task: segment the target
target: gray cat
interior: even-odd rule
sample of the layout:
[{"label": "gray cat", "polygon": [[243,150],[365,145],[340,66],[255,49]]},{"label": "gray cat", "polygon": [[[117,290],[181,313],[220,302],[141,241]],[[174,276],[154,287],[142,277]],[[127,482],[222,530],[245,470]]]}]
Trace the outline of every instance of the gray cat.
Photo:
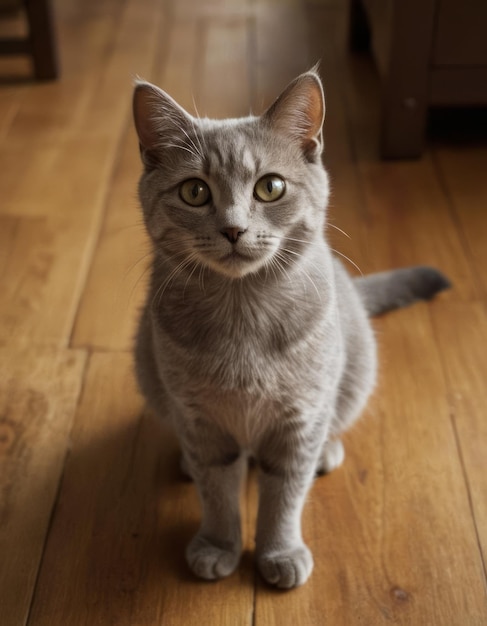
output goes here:
[{"label": "gray cat", "polygon": [[305,498],[316,473],[330,472],[342,463],[345,452],[338,436],[358,418],[376,381],[376,345],[368,317],[431,296],[450,285],[444,276],[432,268],[416,267],[352,279],[331,252],[324,237],[329,185],[321,160],[324,99],[321,82],[314,69],[296,78],[262,116],[219,121],[193,118],[168,95],[148,82],[137,82],[134,97],[134,114],[144,168],[139,187],[145,223],[155,251],[151,282],[136,341],[136,368],[140,387],[153,411],[172,422],[181,446],[183,468],[194,479],[202,504],[202,526],[187,547],[186,558],[193,573],[208,580],[227,576],[237,568],[241,551],[239,496],[248,456],[254,457],[259,469],[259,508],[256,535],[257,563],[264,580],[285,589],[303,584],[312,572],[313,558],[301,535],[301,517]]}]

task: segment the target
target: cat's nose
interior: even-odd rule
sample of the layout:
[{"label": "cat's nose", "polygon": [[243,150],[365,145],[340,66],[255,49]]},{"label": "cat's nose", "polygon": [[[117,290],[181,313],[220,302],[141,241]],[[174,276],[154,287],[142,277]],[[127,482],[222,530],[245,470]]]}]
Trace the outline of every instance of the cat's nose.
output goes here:
[{"label": "cat's nose", "polygon": [[222,235],[228,239],[232,244],[237,242],[238,238],[247,231],[245,230],[247,229],[242,230],[241,228],[235,227],[230,227],[232,228],[227,228],[223,229],[220,231]]}]

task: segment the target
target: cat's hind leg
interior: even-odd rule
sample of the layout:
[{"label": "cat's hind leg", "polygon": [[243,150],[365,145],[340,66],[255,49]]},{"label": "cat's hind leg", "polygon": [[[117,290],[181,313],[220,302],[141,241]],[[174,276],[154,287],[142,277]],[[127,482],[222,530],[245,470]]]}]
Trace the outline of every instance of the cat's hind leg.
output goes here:
[{"label": "cat's hind leg", "polygon": [[358,418],[365,407],[375,385],[377,362],[375,342],[369,323],[363,325],[362,332],[353,337],[353,342],[350,337],[347,353],[353,356],[347,358],[339,389],[334,412],[329,431],[329,437],[323,446],[316,470],[316,475],[323,475],[331,472],[342,464],[345,458],[345,452],[343,444],[339,438]]}]

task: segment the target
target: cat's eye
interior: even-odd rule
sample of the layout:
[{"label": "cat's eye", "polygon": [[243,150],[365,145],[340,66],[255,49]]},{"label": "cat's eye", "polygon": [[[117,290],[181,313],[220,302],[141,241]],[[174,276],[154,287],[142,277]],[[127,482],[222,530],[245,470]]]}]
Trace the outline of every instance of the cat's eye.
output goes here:
[{"label": "cat's eye", "polygon": [[211,197],[210,189],[204,181],[194,178],[196,179],[190,179],[182,183],[179,189],[179,193],[182,200],[189,205],[198,207],[208,203]]},{"label": "cat's eye", "polygon": [[277,200],[282,197],[285,191],[285,182],[281,177],[274,174],[263,176],[256,184],[254,190],[255,196],[260,200],[264,202],[272,202]]}]

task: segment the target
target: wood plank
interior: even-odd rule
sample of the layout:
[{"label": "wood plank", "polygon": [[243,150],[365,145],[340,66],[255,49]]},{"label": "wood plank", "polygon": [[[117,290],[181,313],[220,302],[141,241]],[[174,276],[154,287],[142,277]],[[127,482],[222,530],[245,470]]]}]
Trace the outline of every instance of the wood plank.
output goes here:
[{"label": "wood plank", "polygon": [[121,148],[121,155],[111,185],[104,222],[77,314],[71,346],[88,346],[114,350],[131,348],[135,331],[135,324],[144,299],[151,261],[151,246],[146,236],[136,195],[137,181],[140,170],[140,162],[138,144],[134,131],[130,129]]},{"label": "wood plank", "polygon": [[468,482],[470,497],[485,569],[487,564],[487,490],[486,485],[487,463],[487,423],[485,419],[485,406],[487,406],[487,393],[485,382],[487,375],[487,357],[484,347],[484,343],[487,331],[487,316],[485,306],[481,303],[452,302],[432,309],[434,327],[439,338],[438,343],[449,387],[449,400],[455,427],[461,452],[462,461]]},{"label": "wood plank", "polygon": [[[164,51],[159,67],[154,68],[152,79],[155,83],[165,90],[192,115],[198,115],[196,97],[196,75],[200,65],[199,60],[202,54],[202,26],[200,20],[195,17],[189,19],[186,13],[179,19],[175,18],[166,34],[167,47]],[[178,4],[179,9],[182,7]]]},{"label": "wood plank", "polygon": [[178,457],[175,439],[155,419],[143,413],[143,403],[134,386],[131,354],[106,353],[92,355],[81,402],[72,433],[72,445],[45,553],[29,622],[30,626],[61,624],[77,625],[114,623],[122,625],[167,623],[173,625],[252,624],[253,567],[247,558],[235,574],[217,584],[202,583],[191,576],[184,561],[184,546],[196,529],[199,518],[199,507],[193,484],[181,480],[178,469]]},{"label": "wood plank", "polygon": [[451,207],[457,223],[460,234],[464,239],[470,260],[481,295],[485,302],[487,294],[487,248],[485,244],[487,240],[487,223],[485,219],[485,210],[487,199],[484,176],[487,163],[487,150],[484,146],[468,142],[457,142],[448,146],[439,146],[435,149],[434,158],[440,180],[451,203]]},{"label": "wood plank", "polygon": [[[24,217],[17,232],[17,243],[7,264],[4,295],[0,308],[1,336],[20,339],[28,335],[33,340],[45,343],[66,344],[71,332],[75,311],[99,230],[114,162],[118,154],[120,137],[129,113],[132,85],[130,69],[141,69],[151,63],[157,43],[157,35],[162,8],[152,0],[141,4],[133,0],[125,4],[101,67],[94,70],[95,79],[81,109],[70,124],[64,115],[70,101],[61,98],[56,111],[56,86],[37,92],[47,111],[51,100],[55,114],[43,113],[39,116],[29,117],[29,104],[20,107],[19,114],[9,128],[9,141],[0,151],[7,173],[0,186],[3,198],[2,213]],[[32,134],[32,125],[50,128],[48,135],[40,133],[26,153],[26,143]],[[57,128],[57,116],[61,111],[61,117]]]},{"label": "wood plank", "polygon": [[260,113],[272,103],[291,80],[311,67],[319,59],[310,59],[307,44],[307,24],[300,4],[292,0],[281,2],[277,0],[266,0],[257,4],[255,20],[251,36],[250,57],[250,65],[253,69],[252,76],[252,108],[256,113]]},{"label": "wood plank", "polygon": [[[274,624],[293,623],[346,625],[360,623],[379,625],[390,623],[423,625],[463,623],[466,614],[470,624],[481,626],[487,618],[487,604],[484,575],[455,438],[450,419],[449,399],[426,304],[385,318],[380,323],[382,367],[380,386],[372,407],[345,439],[348,454],[343,468],[315,483],[305,513],[305,535],[315,554],[315,572],[304,587],[284,595],[262,587],[257,590],[256,624]],[[451,333],[450,329],[442,327],[447,336],[438,336],[444,342]]]},{"label": "wood plank", "polygon": [[[367,241],[376,264],[375,269],[421,264],[436,266],[449,276],[455,286],[455,298],[472,299],[478,296],[478,285],[469,262],[468,253],[457,231],[442,189],[437,180],[430,157],[427,155],[417,162],[405,162],[390,164],[366,162],[360,164],[369,217],[367,235]],[[451,292],[444,297],[453,297]]]},{"label": "wood plank", "polygon": [[12,255],[11,248],[15,238],[15,234],[19,223],[19,219],[11,216],[0,216],[0,276],[4,275],[8,259]]},{"label": "wood plank", "polygon": [[30,346],[20,349],[0,346],[0,577],[2,625],[18,626],[26,622],[52,511],[63,467],[73,417],[85,365],[85,353],[72,351],[42,350]]},{"label": "wood plank", "polygon": [[[26,207],[37,206],[40,198],[45,199],[40,210],[43,214],[50,209],[65,212],[66,208],[79,193],[96,193],[107,181],[102,165],[112,167],[119,141],[130,113],[132,80],[136,74],[151,66],[157,43],[157,32],[162,9],[155,11],[155,0],[149,0],[141,4],[133,0],[126,4],[119,20],[118,29],[108,38],[105,23],[100,35],[106,49],[104,56],[91,63],[89,72],[82,68],[80,74],[89,78],[74,84],[66,81],[36,87],[35,99],[25,98],[9,131],[8,141],[1,154],[9,175],[4,180],[5,187],[0,188],[4,201],[1,211],[25,213]],[[91,157],[80,152],[86,136],[98,141],[98,146],[91,146]],[[98,175],[98,181],[84,178],[88,172],[93,176]],[[26,179],[32,180],[32,176],[36,177],[31,185],[24,184]],[[95,37],[94,54],[98,52],[98,42]],[[60,198],[58,193],[67,191],[72,192]],[[88,202],[93,206],[95,198],[91,195]],[[89,31],[87,38],[91,40]],[[92,208],[79,209],[85,211]]]},{"label": "wood plank", "polygon": [[76,223],[39,217],[19,219],[6,252],[8,256],[3,265],[2,278],[2,296],[0,300],[0,344],[28,341],[38,345],[52,345],[61,342],[68,337],[74,313],[73,298],[73,290],[79,289],[79,276],[76,272],[80,269],[80,258],[83,254],[84,238],[89,234],[89,225],[83,224],[79,227]]},{"label": "wood plank", "polygon": [[197,66],[196,79],[196,92],[198,105],[201,115],[216,118],[241,117],[249,114],[251,106],[249,84],[248,53],[248,29],[249,23],[246,18],[222,18],[215,20],[205,20],[201,26],[203,30],[202,37],[202,48],[200,60]]},{"label": "wood plank", "polygon": [[85,110],[110,54],[114,47],[120,20],[119,0],[109,0],[99,3],[96,11],[92,10],[92,2],[88,0],[83,7],[74,7],[65,2],[56,7],[57,34],[62,62],[62,79],[54,82],[44,83],[32,83],[21,88],[31,97],[24,97],[17,113],[8,140],[23,138],[29,145],[56,140],[71,130]]},{"label": "wood plank", "polygon": [[2,96],[0,99],[0,142],[3,141],[8,132],[11,123],[16,113],[25,91],[18,88],[4,88],[2,91]]}]

